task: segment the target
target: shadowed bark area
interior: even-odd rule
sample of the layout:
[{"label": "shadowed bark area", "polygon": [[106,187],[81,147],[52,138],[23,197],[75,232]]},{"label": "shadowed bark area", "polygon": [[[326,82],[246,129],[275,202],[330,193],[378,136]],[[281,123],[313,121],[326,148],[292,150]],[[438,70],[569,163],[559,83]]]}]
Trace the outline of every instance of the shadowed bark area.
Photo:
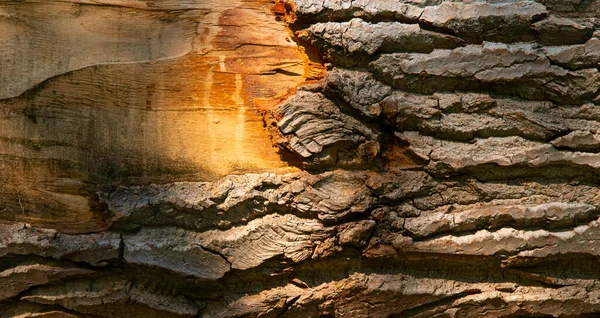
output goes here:
[{"label": "shadowed bark area", "polygon": [[0,317],[596,317],[600,312],[599,264],[600,216],[600,111],[599,104],[600,72],[599,1],[302,0],[264,1],[161,0],[41,1],[0,2],[0,192]]}]

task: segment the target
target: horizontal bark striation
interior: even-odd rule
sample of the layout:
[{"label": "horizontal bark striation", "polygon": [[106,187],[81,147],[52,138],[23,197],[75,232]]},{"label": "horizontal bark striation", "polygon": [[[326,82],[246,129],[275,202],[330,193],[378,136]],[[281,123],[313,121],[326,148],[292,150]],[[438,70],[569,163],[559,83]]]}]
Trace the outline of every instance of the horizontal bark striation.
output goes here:
[{"label": "horizontal bark striation", "polygon": [[[480,317],[532,316],[593,317],[600,313],[599,288],[600,197],[598,191],[600,116],[598,105],[600,46],[597,32],[599,1],[475,1],[415,0],[371,1],[298,0],[270,3],[312,60],[290,52],[285,37],[290,35],[261,2],[169,1],[102,1],[2,3],[0,17],[31,31],[78,24],[88,14],[128,16],[132,37],[152,33],[157,41],[112,43],[100,57],[59,43],[36,42],[33,48],[54,45],[56,56],[73,56],[71,64],[53,64],[50,55],[36,61],[39,72],[14,80],[17,69],[0,70],[5,111],[0,178],[0,205],[0,317],[323,317]],[[207,122],[207,128],[173,146],[168,137],[156,147],[172,146],[174,151],[192,150],[149,163],[145,148],[130,139],[90,148],[90,140],[139,128],[146,134],[149,128],[134,118],[126,128],[96,128],[121,112],[176,114],[181,121],[163,121],[186,131]],[[217,112],[205,122],[195,118],[197,102],[238,110],[240,88],[264,116],[246,112],[259,127],[250,140],[230,147],[214,134],[236,135],[229,127],[218,131]],[[204,139],[242,155],[254,151],[260,156],[275,143],[282,156],[246,169],[198,168],[221,161],[191,147]],[[315,50],[329,69],[324,79],[287,91],[314,74]],[[22,20],[49,5],[60,19]],[[263,34],[277,34],[281,46],[267,50],[273,43]],[[24,58],[16,54],[14,67],[30,69]],[[74,126],[91,123],[89,138]],[[202,99],[211,80],[217,93]],[[31,47],[13,45],[11,54],[22,48],[29,55]],[[8,38],[20,32],[6,26]],[[161,79],[155,88],[148,88],[158,74]],[[56,10],[80,9],[79,15]],[[299,169],[277,170],[289,163]],[[243,86],[235,86],[242,72]],[[220,34],[211,34],[220,22]],[[115,158],[123,159],[123,172]],[[157,32],[154,25],[168,24]]]}]

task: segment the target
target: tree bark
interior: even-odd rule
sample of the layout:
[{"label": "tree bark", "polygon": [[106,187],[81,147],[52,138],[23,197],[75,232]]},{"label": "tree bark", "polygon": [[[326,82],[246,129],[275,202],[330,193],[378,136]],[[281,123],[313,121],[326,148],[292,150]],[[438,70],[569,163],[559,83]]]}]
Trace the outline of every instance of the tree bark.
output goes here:
[{"label": "tree bark", "polygon": [[44,1],[0,1],[0,225],[0,317],[502,317],[515,316],[594,317],[600,313],[599,262],[600,98],[600,38],[596,32],[600,19],[600,1],[324,0],[182,0],[108,0]]}]

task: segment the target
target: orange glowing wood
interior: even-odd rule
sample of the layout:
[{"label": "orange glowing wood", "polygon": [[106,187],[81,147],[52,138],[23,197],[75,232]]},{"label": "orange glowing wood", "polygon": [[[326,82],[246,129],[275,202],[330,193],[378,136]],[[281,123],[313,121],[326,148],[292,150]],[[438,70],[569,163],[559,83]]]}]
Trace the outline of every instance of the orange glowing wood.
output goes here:
[{"label": "orange glowing wood", "polygon": [[283,172],[295,170],[283,160],[272,145],[259,112],[271,99],[270,108],[302,82],[322,76],[324,69],[300,50],[283,23],[276,15],[285,14],[285,8],[270,1],[157,1],[150,7],[146,1],[128,0],[99,1],[34,1],[15,4],[0,4],[0,35],[4,48],[0,50],[0,73],[0,219],[10,221],[26,221],[70,232],[101,231],[109,222],[94,193],[104,187],[127,183],[167,182],[181,180],[211,180],[233,173]]}]

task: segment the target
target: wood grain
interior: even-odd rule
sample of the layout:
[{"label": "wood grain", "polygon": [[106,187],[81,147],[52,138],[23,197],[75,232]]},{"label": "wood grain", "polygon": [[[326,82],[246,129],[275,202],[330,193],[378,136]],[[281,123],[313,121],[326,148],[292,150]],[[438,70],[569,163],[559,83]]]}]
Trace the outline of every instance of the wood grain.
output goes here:
[{"label": "wood grain", "polygon": [[213,180],[232,173],[293,171],[277,153],[263,127],[263,122],[254,105],[254,100],[275,99],[305,81],[306,57],[301,53],[285,27],[270,10],[270,1],[189,1],[185,2],[165,1],[150,2],[132,1],[26,1],[0,3],[0,98],[0,218],[35,223],[69,232],[102,230],[107,225],[101,207],[94,204],[95,191],[102,187],[130,183],[166,182],[180,180]]}]

